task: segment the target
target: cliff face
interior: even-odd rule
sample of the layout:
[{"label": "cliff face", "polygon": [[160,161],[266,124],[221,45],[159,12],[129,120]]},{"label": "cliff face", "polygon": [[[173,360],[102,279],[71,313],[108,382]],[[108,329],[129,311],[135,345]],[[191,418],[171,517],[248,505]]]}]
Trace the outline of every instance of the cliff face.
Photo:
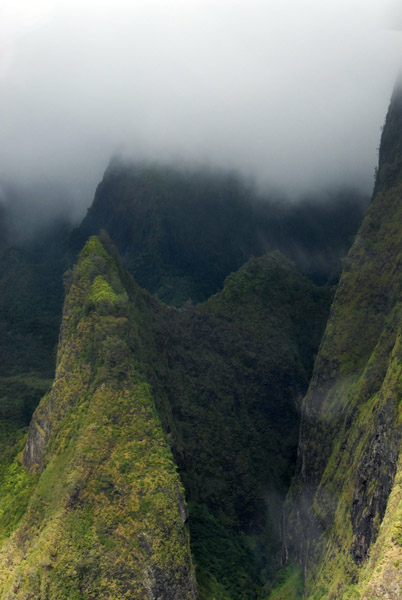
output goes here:
[{"label": "cliff face", "polygon": [[[400,170],[402,155],[401,129],[402,99],[401,89],[398,85],[392,98],[382,137],[379,168],[375,196],[347,259],[315,366],[311,384],[303,405],[297,479],[288,498],[288,507],[286,546],[303,566],[306,577],[306,598],[367,598],[363,581],[372,576],[377,579],[382,568],[377,561],[387,551],[382,545],[392,517],[389,512],[395,513],[395,503],[401,436],[400,404],[402,387],[401,352],[402,318],[401,298],[402,290],[402,188]],[[384,597],[399,598],[399,575]],[[374,566],[379,573],[373,575]]]},{"label": "cliff face", "polygon": [[55,381],[50,392],[41,402],[33,417],[23,453],[9,468],[7,485],[2,487],[2,506],[19,506],[20,511],[11,527],[6,513],[2,514],[3,541],[0,553],[0,597],[5,598],[84,598],[193,599],[197,597],[190,554],[184,493],[156,411],[150,388],[142,374],[132,348],[139,343],[138,325],[132,318],[138,307],[131,309],[129,295],[134,296],[124,285],[124,275],[97,238],[92,238],[85,246],[73,274],[64,309]]}]

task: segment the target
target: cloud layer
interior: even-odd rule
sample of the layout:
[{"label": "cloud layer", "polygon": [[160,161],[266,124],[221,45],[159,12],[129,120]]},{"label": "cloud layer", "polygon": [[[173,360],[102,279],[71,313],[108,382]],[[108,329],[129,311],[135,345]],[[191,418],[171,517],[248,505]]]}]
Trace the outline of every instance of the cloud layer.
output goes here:
[{"label": "cloud layer", "polygon": [[34,9],[28,0],[4,0],[2,9],[0,31],[0,178],[25,183],[42,181],[67,185],[79,203],[89,205],[95,187],[111,155],[118,150],[139,158],[194,161],[235,169],[291,192],[339,182],[354,183],[370,189],[382,125],[396,73],[401,65],[402,33],[398,32],[400,14],[390,2],[386,7],[380,0],[216,0],[96,0],[37,0]]}]

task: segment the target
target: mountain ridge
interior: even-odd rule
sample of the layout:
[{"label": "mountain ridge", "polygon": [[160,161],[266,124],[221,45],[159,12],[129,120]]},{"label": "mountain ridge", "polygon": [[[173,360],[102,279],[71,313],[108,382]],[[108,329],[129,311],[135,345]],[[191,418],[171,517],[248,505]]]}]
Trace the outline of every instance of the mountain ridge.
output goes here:
[{"label": "mountain ridge", "polygon": [[189,546],[183,490],[157,416],[149,387],[143,379],[125,341],[130,332],[127,314],[128,293],[119,277],[119,269],[97,238],[91,238],[84,248],[74,272],[64,311],[55,382],[49,394],[43,398],[33,417],[22,457],[23,465],[18,467],[19,477],[27,479],[31,489],[25,511],[14,531],[0,550],[1,573],[0,588],[2,597],[13,598],[111,598],[197,598]]},{"label": "mountain ridge", "polygon": [[122,162],[116,159],[112,161],[96,191],[94,200],[80,226],[72,233],[71,242],[73,248],[78,248],[91,235],[97,235],[102,228],[106,230],[116,245],[127,269],[139,283],[166,303],[181,306],[187,299],[195,303],[204,301],[221,288],[227,275],[237,270],[252,256],[260,256],[276,249],[296,264],[299,270],[317,283],[323,284],[331,277],[335,280],[340,268],[340,256],[347,251],[367,205],[367,199],[354,190],[341,189],[316,194],[291,203],[272,193],[262,194],[236,176],[224,173],[199,170],[187,170],[149,163]]},{"label": "mountain ridge", "polygon": [[374,559],[382,554],[376,541],[383,530],[381,524],[388,513],[389,497],[396,498],[395,477],[399,477],[398,462],[402,432],[399,407],[401,384],[400,354],[402,282],[400,276],[402,232],[400,227],[402,189],[399,177],[392,174],[394,166],[400,160],[401,136],[398,125],[402,102],[401,87],[397,84],[391,102],[382,136],[378,177],[374,198],[347,258],[331,309],[329,319],[315,364],[311,383],[303,404],[297,478],[289,494],[286,543],[290,552],[303,567],[306,583],[305,598],[366,598],[368,588],[375,597],[399,598],[401,589],[399,576],[394,568],[394,583],[388,588],[366,582],[382,579],[374,571],[385,569]]},{"label": "mountain ridge", "polygon": [[[0,560],[6,560],[0,598],[15,588],[12,597],[18,598],[27,593],[59,594],[61,599],[84,589],[86,594],[107,594],[118,575],[105,538],[96,533],[104,518],[117,512],[121,496],[138,487],[125,481],[132,471],[125,458],[119,458],[120,470],[112,469],[112,456],[127,454],[128,435],[132,437],[129,447],[134,454],[140,430],[130,421],[136,396],[148,416],[141,419],[141,427],[152,431],[148,444],[164,449],[156,470],[145,461],[141,476],[158,480],[166,476],[173,487],[165,512],[177,521],[177,490],[181,490],[172,459],[177,463],[189,505],[190,536],[201,598],[258,598],[271,575],[281,542],[277,520],[291,476],[298,431],[297,400],[307,385],[313,357],[327,313],[331,292],[304,279],[279,252],[252,261],[228,278],[223,290],[203,305],[180,310],[164,305],[140,288],[124,270],[105,233],[101,241],[94,237],[87,243],[73,272],[66,278],[67,294],[60,337],[55,384],[36,409],[30,425],[24,450],[20,444],[3,463],[3,505],[11,507],[10,517],[0,513],[0,529],[3,533]],[[181,578],[183,560],[190,566],[190,552],[167,570],[154,569],[155,588],[167,598],[182,597],[182,588],[195,597],[189,566]],[[83,541],[68,557],[69,568],[63,576],[59,566],[72,535],[78,536],[71,515],[87,514],[81,526]],[[139,594],[150,585],[133,569],[131,577]],[[163,519],[149,519],[150,526],[165,530],[161,544],[169,544]],[[128,527],[126,536],[136,548],[135,522],[117,527]],[[103,580],[93,561],[96,554],[111,578]],[[167,592],[162,581],[173,581],[180,581],[176,592]],[[94,547],[91,560],[82,555],[87,539]],[[49,554],[48,535],[60,549],[56,556]],[[141,565],[152,559],[143,548],[137,559]],[[16,539],[24,539],[25,559],[15,545]],[[82,573],[75,588],[68,573],[78,572]],[[67,484],[52,489],[54,477]],[[103,431],[116,440],[114,451]],[[38,531],[34,524],[37,517],[42,524]],[[93,495],[94,490],[101,494],[99,502]],[[23,575],[28,572],[36,575],[30,579]],[[127,570],[134,564],[127,560]]]}]

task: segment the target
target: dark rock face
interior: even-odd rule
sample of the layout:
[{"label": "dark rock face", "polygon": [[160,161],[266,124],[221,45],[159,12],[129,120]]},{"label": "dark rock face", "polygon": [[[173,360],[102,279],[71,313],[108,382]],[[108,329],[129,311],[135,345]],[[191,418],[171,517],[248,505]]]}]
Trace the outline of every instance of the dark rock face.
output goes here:
[{"label": "dark rock face", "polygon": [[371,544],[375,542],[387,505],[388,498],[392,488],[395,476],[402,433],[401,427],[395,428],[396,408],[395,398],[389,397],[384,405],[375,417],[375,434],[363,455],[358,467],[358,476],[354,491],[351,512],[351,518],[354,536],[352,547],[352,557],[356,564],[360,565],[366,560]]},{"label": "dark rock face", "polygon": [[184,568],[181,577],[176,572],[174,577],[162,570],[152,565],[144,571],[143,584],[147,594],[147,600],[182,600],[184,589],[192,600],[198,600],[198,594],[194,579],[190,577],[191,569],[190,561],[186,568]]},{"label": "dark rock face", "polygon": [[41,469],[47,442],[50,436],[49,420],[41,420],[39,416],[35,416],[30,425],[27,443],[24,450],[23,457],[23,462],[26,467],[33,470],[37,470]]},{"label": "dark rock face", "polygon": [[402,153],[402,89],[398,84],[392,98],[381,142],[379,173],[374,198],[346,261],[317,358],[309,390],[303,403],[297,477],[289,495],[285,531],[287,551],[303,566],[306,578],[306,597],[343,598],[349,585],[355,585],[359,576],[359,567],[367,561],[385,515],[396,472],[402,433],[398,405],[401,395],[402,376],[400,368],[401,354],[402,317],[400,301],[402,290],[401,262],[402,258]]}]

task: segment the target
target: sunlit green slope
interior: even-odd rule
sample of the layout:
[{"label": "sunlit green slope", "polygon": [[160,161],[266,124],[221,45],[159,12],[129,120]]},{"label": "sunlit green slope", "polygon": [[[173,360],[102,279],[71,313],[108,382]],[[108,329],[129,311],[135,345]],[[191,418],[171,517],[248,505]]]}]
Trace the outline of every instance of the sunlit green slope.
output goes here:
[{"label": "sunlit green slope", "polygon": [[154,400],[130,346],[136,342],[137,332],[131,321],[133,311],[119,269],[96,237],[86,244],[74,271],[64,309],[55,380],[51,391],[43,398],[32,420],[25,448],[5,472],[1,488],[0,598],[72,599],[77,598],[145,598],[191,599],[196,597],[189,547],[183,490],[154,405]]}]

